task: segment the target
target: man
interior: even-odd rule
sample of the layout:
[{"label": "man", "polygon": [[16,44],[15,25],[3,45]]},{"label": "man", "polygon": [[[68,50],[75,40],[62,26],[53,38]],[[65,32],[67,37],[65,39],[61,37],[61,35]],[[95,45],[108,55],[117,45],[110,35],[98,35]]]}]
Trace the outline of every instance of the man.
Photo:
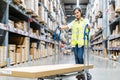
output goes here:
[{"label": "man", "polygon": [[72,29],[71,42],[71,46],[73,47],[73,51],[75,56],[75,60],[76,64],[84,64],[83,53],[84,55],[84,29],[87,24],[87,29],[90,29],[90,26],[87,20],[82,18],[82,13],[80,8],[78,7],[77,7],[73,10],[74,16],[75,14],[76,19],[72,21],[72,22],[65,26],[60,26],[59,28],[60,30],[67,29]]}]

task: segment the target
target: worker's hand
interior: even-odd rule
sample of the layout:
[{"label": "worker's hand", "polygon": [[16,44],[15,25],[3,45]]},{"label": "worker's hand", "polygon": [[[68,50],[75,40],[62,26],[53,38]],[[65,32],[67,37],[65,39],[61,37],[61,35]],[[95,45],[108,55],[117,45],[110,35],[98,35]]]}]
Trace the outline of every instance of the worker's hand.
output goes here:
[{"label": "worker's hand", "polygon": [[62,30],[62,26],[59,26],[58,29],[61,30]]}]

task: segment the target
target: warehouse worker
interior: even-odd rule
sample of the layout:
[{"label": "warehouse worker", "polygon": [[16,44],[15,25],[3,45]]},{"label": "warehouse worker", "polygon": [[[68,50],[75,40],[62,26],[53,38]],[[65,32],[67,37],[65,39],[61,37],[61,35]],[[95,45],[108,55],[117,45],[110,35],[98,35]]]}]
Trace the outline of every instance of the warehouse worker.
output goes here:
[{"label": "warehouse worker", "polygon": [[82,15],[81,9],[78,7],[76,7],[73,11],[73,12],[75,16],[77,18],[67,25],[63,26],[61,26],[58,28],[61,30],[68,29],[72,29],[71,42],[71,46],[73,47],[73,51],[75,56],[75,60],[76,64],[84,64],[83,53],[84,55],[84,31],[85,25],[87,25],[87,29],[90,29],[90,26],[87,19],[83,19],[81,15]]}]

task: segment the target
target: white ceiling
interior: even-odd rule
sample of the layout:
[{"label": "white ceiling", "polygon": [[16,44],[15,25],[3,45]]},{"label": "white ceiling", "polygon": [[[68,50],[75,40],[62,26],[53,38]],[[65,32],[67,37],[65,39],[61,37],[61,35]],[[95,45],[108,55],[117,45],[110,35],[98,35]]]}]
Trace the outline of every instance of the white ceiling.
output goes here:
[{"label": "white ceiling", "polygon": [[[73,12],[72,11],[73,9],[76,5],[77,0],[62,0],[62,2],[63,2],[66,14],[67,15],[72,15]],[[79,2],[81,3],[79,3],[81,8],[83,12],[84,13],[85,13],[87,5],[89,1],[90,0],[80,0]]]}]

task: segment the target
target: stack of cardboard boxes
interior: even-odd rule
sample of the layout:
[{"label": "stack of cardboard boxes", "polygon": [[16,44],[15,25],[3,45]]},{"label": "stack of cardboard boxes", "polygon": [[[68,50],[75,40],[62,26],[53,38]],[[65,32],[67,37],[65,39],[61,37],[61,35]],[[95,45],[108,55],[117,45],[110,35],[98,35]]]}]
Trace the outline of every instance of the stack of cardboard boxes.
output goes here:
[{"label": "stack of cardboard boxes", "polygon": [[32,60],[38,59],[37,58],[37,43],[32,42],[30,46],[30,55],[34,56],[33,57]]},{"label": "stack of cardboard boxes", "polygon": [[6,53],[7,55],[6,51],[7,52],[6,46],[0,46],[0,67],[6,66],[7,62],[6,63],[7,58]]}]

